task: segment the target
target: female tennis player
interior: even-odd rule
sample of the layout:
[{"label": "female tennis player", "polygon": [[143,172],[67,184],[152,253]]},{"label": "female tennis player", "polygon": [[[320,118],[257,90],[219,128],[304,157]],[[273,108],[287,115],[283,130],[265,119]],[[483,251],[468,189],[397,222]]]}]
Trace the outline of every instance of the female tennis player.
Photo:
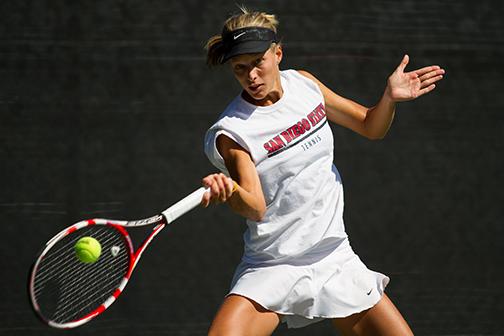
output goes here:
[{"label": "female tennis player", "polygon": [[247,219],[248,228],[244,236],[244,255],[236,270],[230,289],[210,328],[209,335],[270,335],[281,321],[297,328],[325,319],[329,319],[343,335],[412,335],[410,328],[384,291],[390,279],[383,274],[369,270],[352,250],[343,223],[343,190],[340,176],[333,162],[333,137],[328,121],[350,129],[370,139],[382,139],[392,123],[397,102],[411,100],[432,91],[445,72],[438,66],[430,66],[410,72],[404,72],[409,60],[407,54],[388,80],[384,93],[376,106],[369,108],[339,96],[306,71],[278,69],[284,55],[277,34],[278,22],[274,15],[244,10],[240,14],[231,17],[226,21],[221,35],[213,36],[207,43],[207,61],[210,66],[227,63],[243,90],[227,107],[207,133],[205,139],[205,151],[211,162],[224,173],[208,175],[202,183],[212,190],[203,196],[202,205],[207,207],[210,202],[227,202],[234,211]]}]

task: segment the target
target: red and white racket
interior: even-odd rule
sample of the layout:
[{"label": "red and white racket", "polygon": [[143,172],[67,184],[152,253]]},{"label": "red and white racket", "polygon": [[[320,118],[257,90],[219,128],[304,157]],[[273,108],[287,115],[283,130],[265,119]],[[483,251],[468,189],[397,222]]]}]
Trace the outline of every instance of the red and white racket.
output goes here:
[{"label": "red and white racket", "polygon": [[[168,224],[197,206],[201,201],[203,195],[207,189],[200,188],[158,215],[141,220],[127,221],[104,219],[94,219],[81,221],[63,230],[48,241],[32,267],[29,279],[29,294],[33,308],[42,321],[52,327],[65,329],[79,326],[89,321],[107,309],[118,297],[124,289],[143,252],[155,236]],[[95,263],[84,263],[76,257],[74,246],[79,239],[90,235],[101,244],[101,255]],[[153,229],[137,250],[134,252],[132,241],[126,229],[132,227],[146,226],[155,225]]]}]

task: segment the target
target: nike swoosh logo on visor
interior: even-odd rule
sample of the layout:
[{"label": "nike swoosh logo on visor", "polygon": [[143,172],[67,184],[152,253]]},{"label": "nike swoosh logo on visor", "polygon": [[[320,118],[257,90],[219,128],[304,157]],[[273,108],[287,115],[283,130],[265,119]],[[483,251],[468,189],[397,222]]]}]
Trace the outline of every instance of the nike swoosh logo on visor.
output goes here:
[{"label": "nike swoosh logo on visor", "polygon": [[246,33],[247,32],[243,32],[241,33],[236,35],[232,38],[235,40]]}]

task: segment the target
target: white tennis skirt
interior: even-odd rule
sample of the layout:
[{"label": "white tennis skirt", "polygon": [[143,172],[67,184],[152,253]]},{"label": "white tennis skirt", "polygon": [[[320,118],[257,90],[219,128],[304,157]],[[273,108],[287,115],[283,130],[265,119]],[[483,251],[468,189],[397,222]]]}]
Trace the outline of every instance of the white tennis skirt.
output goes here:
[{"label": "white tennis skirt", "polygon": [[336,243],[336,248],[334,241],[323,248],[318,248],[316,254],[310,253],[287,263],[271,265],[253,265],[243,262],[238,266],[233,279],[229,295],[234,294],[246,297],[256,302],[268,310],[273,311],[281,315],[282,322],[286,322],[289,328],[299,328],[329,318],[345,317],[372,307],[380,300],[390,279],[383,274],[369,270],[352,249],[346,237]]}]

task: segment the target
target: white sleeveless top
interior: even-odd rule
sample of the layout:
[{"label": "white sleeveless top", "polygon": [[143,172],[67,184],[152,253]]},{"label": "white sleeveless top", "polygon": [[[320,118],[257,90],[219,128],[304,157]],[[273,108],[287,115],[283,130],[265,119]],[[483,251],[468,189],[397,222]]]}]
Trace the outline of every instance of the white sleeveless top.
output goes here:
[{"label": "white sleeveless top", "polygon": [[244,234],[244,250],[243,261],[252,264],[273,264],[312,254],[319,248],[327,249],[326,244],[346,237],[343,219],[343,190],[340,176],[333,162],[333,136],[326,117],[323,96],[317,84],[293,70],[281,71],[281,83],[284,94],[275,104],[264,107],[250,104],[239,95],[228,106],[205,136],[205,153],[213,164],[224,173],[228,174],[224,161],[216,147],[216,138],[221,134],[228,136],[249,152],[258,172],[267,207],[263,220],[258,222],[247,219],[248,230]]}]

